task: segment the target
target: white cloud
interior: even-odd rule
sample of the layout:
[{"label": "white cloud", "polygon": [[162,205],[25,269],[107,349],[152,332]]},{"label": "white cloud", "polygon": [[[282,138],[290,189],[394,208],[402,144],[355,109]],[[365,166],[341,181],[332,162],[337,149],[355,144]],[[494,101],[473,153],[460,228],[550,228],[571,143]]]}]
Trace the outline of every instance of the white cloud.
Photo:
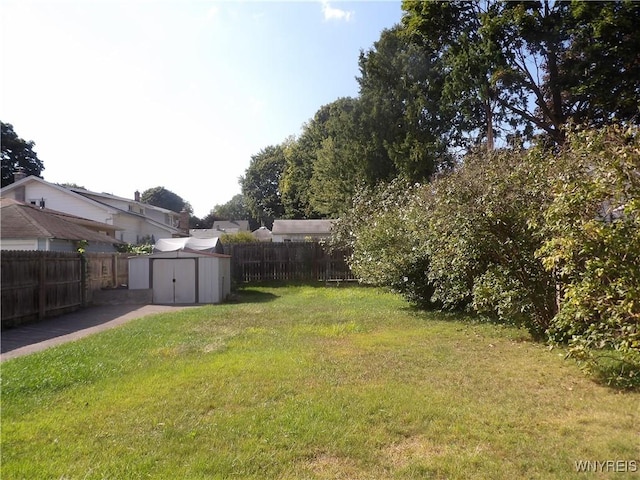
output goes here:
[{"label": "white cloud", "polygon": [[332,7],[327,0],[321,0],[322,8],[325,21],[335,20],[339,20],[350,21],[354,13],[353,11],[348,11],[337,8]]}]

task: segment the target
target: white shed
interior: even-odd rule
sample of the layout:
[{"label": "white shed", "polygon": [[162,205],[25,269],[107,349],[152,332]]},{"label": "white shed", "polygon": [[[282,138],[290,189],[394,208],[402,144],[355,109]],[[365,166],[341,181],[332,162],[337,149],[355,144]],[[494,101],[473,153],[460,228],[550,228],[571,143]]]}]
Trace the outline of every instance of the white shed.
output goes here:
[{"label": "white shed", "polygon": [[129,289],[152,289],[153,304],[200,304],[219,303],[225,300],[231,292],[231,271],[230,256],[216,253],[210,253],[185,250],[162,252],[129,258]]}]

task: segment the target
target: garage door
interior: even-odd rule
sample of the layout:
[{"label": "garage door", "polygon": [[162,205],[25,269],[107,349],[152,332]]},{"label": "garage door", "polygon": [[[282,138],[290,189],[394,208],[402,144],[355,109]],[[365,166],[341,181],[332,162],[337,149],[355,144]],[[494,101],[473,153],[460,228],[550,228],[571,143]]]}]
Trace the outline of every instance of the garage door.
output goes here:
[{"label": "garage door", "polygon": [[196,303],[196,259],[157,259],[153,261],[153,303],[163,304],[180,303]]}]

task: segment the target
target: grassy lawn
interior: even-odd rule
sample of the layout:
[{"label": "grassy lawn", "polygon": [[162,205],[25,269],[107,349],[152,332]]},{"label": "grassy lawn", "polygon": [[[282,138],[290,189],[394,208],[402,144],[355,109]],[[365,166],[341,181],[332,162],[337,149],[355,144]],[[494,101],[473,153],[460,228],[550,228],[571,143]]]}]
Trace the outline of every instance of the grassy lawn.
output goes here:
[{"label": "grassy lawn", "polygon": [[640,393],[620,393],[590,381],[560,352],[530,341],[526,331],[471,322],[461,316],[414,312],[400,298],[373,288],[291,286],[245,289],[233,303],[146,317],[116,329],[2,364],[2,479],[214,479],[218,478],[401,479],[631,478],[639,472],[577,473],[575,461],[621,460],[617,470],[640,468]]}]

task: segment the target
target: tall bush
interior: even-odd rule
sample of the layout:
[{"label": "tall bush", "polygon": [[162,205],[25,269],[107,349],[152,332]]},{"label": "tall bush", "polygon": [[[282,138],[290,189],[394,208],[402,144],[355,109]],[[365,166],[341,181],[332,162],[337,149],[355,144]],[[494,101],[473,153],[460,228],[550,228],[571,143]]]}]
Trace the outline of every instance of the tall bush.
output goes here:
[{"label": "tall bush", "polygon": [[553,201],[544,216],[546,240],[538,253],[547,269],[557,275],[560,288],[560,310],[550,326],[549,335],[553,341],[568,342],[571,354],[583,361],[589,369],[605,375],[607,381],[619,384],[640,384],[640,136],[637,128],[627,129],[618,126],[572,134],[557,160],[564,165],[563,174],[557,178],[552,187]]},{"label": "tall bush", "polygon": [[382,184],[374,188],[362,189],[354,196],[352,208],[337,223],[334,229],[333,244],[347,247],[353,252],[349,259],[350,268],[363,283],[388,287],[404,296],[408,301],[423,306],[430,305],[433,289],[428,279],[428,270],[429,262],[425,252],[423,239],[425,234],[427,203],[421,192],[422,186],[408,184],[402,180],[398,179],[388,184]]},{"label": "tall bush", "polygon": [[524,325],[535,337],[542,338],[555,313],[555,288],[552,276],[534,255],[542,244],[542,239],[536,226],[548,201],[546,182],[549,166],[540,160],[541,151],[526,152],[506,150],[490,153],[485,152],[467,157],[464,164],[454,172],[432,182],[432,203],[425,231],[426,250],[431,262],[429,277],[435,288],[434,299],[441,301],[445,306],[467,306],[479,313],[505,323]]}]

